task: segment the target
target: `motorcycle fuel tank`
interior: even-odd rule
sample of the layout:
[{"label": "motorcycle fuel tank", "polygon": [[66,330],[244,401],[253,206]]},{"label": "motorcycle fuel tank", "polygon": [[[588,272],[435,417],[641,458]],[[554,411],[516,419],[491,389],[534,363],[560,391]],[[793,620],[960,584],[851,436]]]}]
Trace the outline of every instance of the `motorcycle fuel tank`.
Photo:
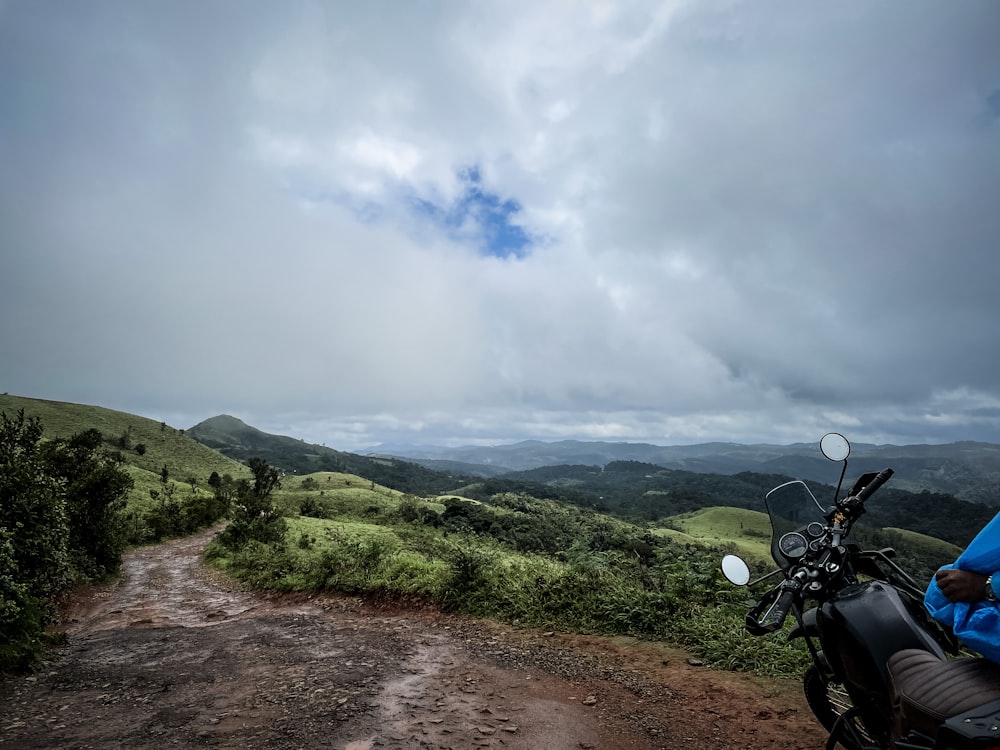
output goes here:
[{"label": "motorcycle fuel tank", "polygon": [[944,658],[941,647],[913,615],[895,587],[880,581],[869,581],[845,587],[833,598],[820,606],[817,613],[817,627],[823,651],[836,675],[849,689],[854,688],[868,695],[870,699],[880,703],[889,695],[888,658],[897,651],[910,648],[926,650]]}]

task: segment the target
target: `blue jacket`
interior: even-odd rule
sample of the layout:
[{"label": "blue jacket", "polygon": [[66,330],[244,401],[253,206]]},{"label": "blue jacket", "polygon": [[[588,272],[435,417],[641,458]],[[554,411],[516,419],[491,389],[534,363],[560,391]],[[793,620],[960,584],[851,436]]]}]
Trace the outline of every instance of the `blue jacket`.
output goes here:
[{"label": "blue jacket", "polygon": [[[948,601],[932,578],[925,596],[925,606],[934,618],[953,628],[954,633],[967,647],[1000,664],[1000,606],[997,602],[953,603]],[[970,571],[986,575],[996,574],[996,586],[1000,591],[1000,513],[998,513],[977,535],[953,564],[944,567]]]}]

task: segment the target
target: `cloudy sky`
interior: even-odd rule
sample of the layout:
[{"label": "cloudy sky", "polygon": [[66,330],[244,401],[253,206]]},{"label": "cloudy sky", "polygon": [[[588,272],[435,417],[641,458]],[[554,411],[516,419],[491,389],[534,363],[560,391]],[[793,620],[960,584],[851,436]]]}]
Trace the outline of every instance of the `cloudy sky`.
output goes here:
[{"label": "cloudy sky", "polygon": [[386,442],[455,444],[564,439],[641,440],[655,443],[812,441],[831,428],[862,442],[901,443],[1000,440],[1000,4],[992,0],[684,1],[547,0],[448,1],[0,0],[0,392],[111,407],[185,427],[222,412],[264,429],[351,451]]}]

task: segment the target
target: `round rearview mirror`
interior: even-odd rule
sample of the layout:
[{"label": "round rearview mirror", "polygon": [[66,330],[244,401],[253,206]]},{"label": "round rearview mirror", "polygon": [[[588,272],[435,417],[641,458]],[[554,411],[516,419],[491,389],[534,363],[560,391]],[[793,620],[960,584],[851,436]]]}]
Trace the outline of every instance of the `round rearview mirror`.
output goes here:
[{"label": "round rearview mirror", "polygon": [[847,459],[850,454],[851,449],[849,441],[841,434],[833,432],[823,436],[820,443],[821,450],[824,456],[832,461],[843,461]]},{"label": "round rearview mirror", "polygon": [[747,584],[750,579],[750,570],[746,562],[736,555],[726,554],[721,561],[721,567],[724,575],[729,581],[735,585],[742,586]]}]

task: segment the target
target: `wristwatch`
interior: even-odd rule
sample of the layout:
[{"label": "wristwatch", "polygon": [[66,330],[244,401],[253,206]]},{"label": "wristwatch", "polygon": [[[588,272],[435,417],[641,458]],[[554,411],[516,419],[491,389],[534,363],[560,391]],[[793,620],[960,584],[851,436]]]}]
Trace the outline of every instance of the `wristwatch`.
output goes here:
[{"label": "wristwatch", "polygon": [[986,580],[984,588],[985,598],[987,601],[994,602],[998,602],[998,597],[994,590],[992,581],[994,576],[991,574]]}]

